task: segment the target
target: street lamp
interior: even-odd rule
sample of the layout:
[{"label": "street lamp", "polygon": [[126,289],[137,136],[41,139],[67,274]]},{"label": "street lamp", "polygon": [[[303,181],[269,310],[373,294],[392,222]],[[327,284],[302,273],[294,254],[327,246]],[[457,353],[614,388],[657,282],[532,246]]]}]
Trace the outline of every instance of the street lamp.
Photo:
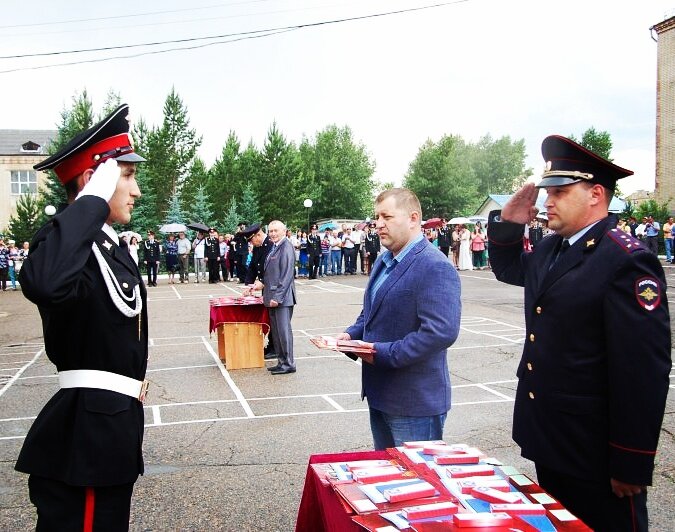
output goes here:
[{"label": "street lamp", "polygon": [[313,201],[310,199],[305,199],[303,203],[304,207],[307,208],[307,221],[308,219],[307,231],[309,234],[310,230],[310,211],[313,204]]}]

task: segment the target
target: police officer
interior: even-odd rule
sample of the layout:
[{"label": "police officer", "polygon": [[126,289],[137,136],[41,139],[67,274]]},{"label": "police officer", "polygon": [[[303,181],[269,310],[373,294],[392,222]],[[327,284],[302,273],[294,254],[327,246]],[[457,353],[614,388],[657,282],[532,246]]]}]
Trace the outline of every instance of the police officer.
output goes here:
[{"label": "police officer", "polygon": [[234,236],[234,249],[236,269],[236,273],[239,283],[245,283],[247,268],[246,262],[248,254],[248,241],[242,233],[248,224],[241,222],[238,227],[236,234]]},{"label": "police officer", "polygon": [[146,268],[148,281],[148,286],[155,287],[157,286],[157,275],[159,267],[161,251],[159,242],[155,240],[155,232],[149,229],[147,240],[143,243],[144,263],[146,264]]},{"label": "police officer", "polygon": [[[267,256],[273,246],[273,244],[258,222],[248,226],[242,231],[242,235],[253,245],[253,249],[251,261],[247,269],[245,283],[248,288],[244,292],[245,295],[250,295],[256,289],[260,290],[264,281],[264,267]],[[268,360],[276,358],[274,351],[272,342],[269,341],[264,350],[264,359]],[[260,282],[260,285],[255,285],[256,280]]]},{"label": "police officer", "polygon": [[209,273],[209,284],[215,284],[219,282],[220,252],[220,247],[218,237],[215,228],[209,228],[209,235],[205,242],[205,257]]},{"label": "police officer", "polygon": [[321,238],[318,232],[318,226],[314,223],[311,227],[311,231],[307,238],[308,267],[309,271],[309,279],[316,279],[319,269],[321,257]]},{"label": "police officer", "polygon": [[110,224],[129,224],[134,202],[141,195],[136,180],[136,163],[145,160],[134,153],[129,135],[128,108],[126,104],[120,106],[102,121],[74,138],[60,151],[34,167],[38,170],[52,169],[66,189],[69,205],[36,233],[20,273],[23,294],[38,306],[42,320],[46,354],[58,371],[60,389],[48,402],[38,415],[26,437],[16,465],[16,470],[30,474],[28,482],[30,497],[38,512],[37,530],[128,530],[131,498],[134,483],[143,471],[142,446],[144,419],[142,402],[148,385],[144,381],[148,355],[146,292],[138,268]]},{"label": "police officer", "polygon": [[[492,211],[488,228],[491,264],[498,280],[525,287],[526,338],[523,354],[517,372],[519,380],[514,409],[513,436],[525,457],[534,461],[540,485],[594,530],[647,530],[646,486],[651,484],[658,439],[663,418],[671,365],[671,335],[664,274],[657,257],[648,251],[643,243],[618,229],[616,216],[607,214],[617,180],[634,173],[610,163],[563,136],[549,136],[541,144],[546,167],[537,189],[531,182],[519,190],[500,212]],[[531,253],[523,253],[523,227],[535,216],[538,188],[545,188],[548,223],[556,235],[544,238]]]}]

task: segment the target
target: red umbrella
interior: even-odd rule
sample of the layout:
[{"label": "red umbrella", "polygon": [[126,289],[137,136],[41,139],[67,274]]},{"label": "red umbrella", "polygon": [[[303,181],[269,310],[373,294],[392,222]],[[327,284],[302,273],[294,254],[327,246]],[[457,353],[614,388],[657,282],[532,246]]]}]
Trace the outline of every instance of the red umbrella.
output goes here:
[{"label": "red umbrella", "polygon": [[362,222],[361,222],[355,226],[356,230],[362,230],[366,228],[364,227],[367,227],[369,222],[364,221]]},{"label": "red umbrella", "polygon": [[422,227],[426,229],[437,228],[442,226],[444,221],[440,218],[436,217],[435,218],[431,218],[422,223]]}]

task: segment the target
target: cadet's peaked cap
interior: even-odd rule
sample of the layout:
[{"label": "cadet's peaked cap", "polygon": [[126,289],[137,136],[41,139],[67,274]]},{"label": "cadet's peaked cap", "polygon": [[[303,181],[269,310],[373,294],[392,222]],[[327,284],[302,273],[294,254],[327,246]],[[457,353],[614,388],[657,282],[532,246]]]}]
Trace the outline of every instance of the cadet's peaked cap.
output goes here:
[{"label": "cadet's peaked cap", "polygon": [[571,140],[565,137],[557,135],[547,136],[543,141],[541,149],[546,165],[541,181],[537,184],[538,188],[557,186],[562,186],[584,181],[594,184],[599,184],[613,191],[617,180],[632,175],[633,171],[622,168],[606,160]]},{"label": "cadet's peaked cap", "polygon": [[53,169],[61,182],[65,184],[86,170],[95,168],[100,164],[111,158],[123,162],[138,163],[146,160],[135,153],[129,133],[129,123],[127,119],[129,108],[127,104],[122,104],[104,119],[92,127],[76,136],[58,152],[40,163],[34,166],[34,170],[44,170]]},{"label": "cadet's peaked cap", "polygon": [[243,230],[241,231],[241,235],[245,237],[247,239],[249,239],[259,232],[261,228],[261,224],[257,223],[255,223],[248,226]]}]

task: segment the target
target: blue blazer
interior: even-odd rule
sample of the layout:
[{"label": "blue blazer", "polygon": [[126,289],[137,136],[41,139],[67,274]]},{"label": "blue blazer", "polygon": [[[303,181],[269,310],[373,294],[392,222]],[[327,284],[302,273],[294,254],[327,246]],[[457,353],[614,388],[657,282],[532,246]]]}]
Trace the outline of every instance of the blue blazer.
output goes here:
[{"label": "blue blazer", "polygon": [[451,391],[446,350],[456,339],[459,333],[461,312],[461,288],[458,274],[447,258],[426,239],[422,239],[410,250],[399,264],[395,266],[371,302],[372,283],[385,266],[381,256],[376,260],[364,298],[364,306],[355,323],[345,331],[353,338],[375,343],[374,366],[365,362],[362,366],[362,397],[367,397],[369,406],[392,415],[411,416],[428,416],[446,413],[451,406]]}]

